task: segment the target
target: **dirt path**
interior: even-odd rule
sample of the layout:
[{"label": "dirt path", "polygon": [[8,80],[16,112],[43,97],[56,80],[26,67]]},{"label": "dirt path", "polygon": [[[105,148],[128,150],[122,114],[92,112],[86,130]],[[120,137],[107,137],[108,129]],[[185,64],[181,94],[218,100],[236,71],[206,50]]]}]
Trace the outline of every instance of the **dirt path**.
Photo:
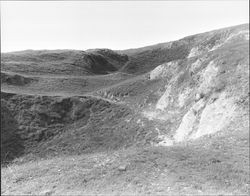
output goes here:
[{"label": "dirt path", "polygon": [[76,96],[83,97],[90,97],[95,99],[99,99],[103,100],[112,104],[120,105],[124,105],[129,106],[123,101],[117,101],[110,99],[88,93],[84,94],[80,94],[64,93],[37,93],[27,92],[19,91],[15,89],[12,90],[8,89],[1,89],[1,92],[15,94],[26,95],[37,96],[41,96],[60,97],[66,97],[64,98]]},{"label": "dirt path", "polygon": [[48,74],[28,74],[17,72],[7,71],[1,70],[1,74],[2,73],[10,75],[19,75],[24,77],[33,78],[63,78],[67,79],[72,78],[88,79],[103,78],[109,78],[116,75],[121,74],[129,76],[134,76],[131,74],[129,74],[121,72],[117,72],[104,75],[81,75],[77,76],[73,75],[66,75]]}]

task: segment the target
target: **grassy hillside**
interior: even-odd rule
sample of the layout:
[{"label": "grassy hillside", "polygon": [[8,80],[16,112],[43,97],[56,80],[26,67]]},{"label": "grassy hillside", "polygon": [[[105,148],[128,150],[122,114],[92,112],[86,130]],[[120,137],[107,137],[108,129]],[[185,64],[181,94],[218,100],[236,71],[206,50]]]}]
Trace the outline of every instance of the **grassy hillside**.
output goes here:
[{"label": "grassy hillside", "polygon": [[33,74],[39,75],[40,74],[53,74],[60,75],[58,74],[75,75],[82,75],[105,74],[116,71],[126,63],[128,59],[126,55],[121,55],[109,50],[100,49],[100,50],[89,52],[73,50],[46,50],[36,51],[30,50],[18,52],[3,53],[1,60],[1,70],[8,71],[12,71],[20,73]]},{"label": "grassy hillside", "polygon": [[85,51],[60,50],[52,51],[26,51],[3,54],[1,73],[1,121],[1,130],[3,137],[2,146],[2,154],[5,158],[2,167],[2,194],[9,195],[17,194],[66,195],[100,194],[115,195],[129,195],[133,194],[152,195],[248,195],[249,191],[249,61],[249,25],[240,25],[186,37],[177,41],[121,51],[113,51],[106,49],[93,49]]},{"label": "grassy hillside", "polygon": [[157,66],[164,63],[182,59],[186,58],[190,53],[191,49],[198,46],[202,48],[205,52],[222,42],[231,35],[241,31],[249,28],[249,24],[245,24],[243,25],[235,26],[204,33],[196,35],[186,37],[182,39],[176,41],[158,44],[135,49],[131,49],[118,51],[119,53],[128,55],[130,60],[126,64],[122,69],[122,71],[130,73],[137,74],[145,73],[153,69]]},{"label": "grassy hillside", "polygon": [[179,43],[172,43],[171,48],[157,49],[149,50],[131,55],[129,59],[130,59],[128,63],[121,70],[129,73],[133,73],[140,74],[145,73],[151,70],[157,66],[165,62],[169,62],[171,61],[185,58],[188,55],[189,51],[187,44],[183,44],[182,42],[177,42]]}]

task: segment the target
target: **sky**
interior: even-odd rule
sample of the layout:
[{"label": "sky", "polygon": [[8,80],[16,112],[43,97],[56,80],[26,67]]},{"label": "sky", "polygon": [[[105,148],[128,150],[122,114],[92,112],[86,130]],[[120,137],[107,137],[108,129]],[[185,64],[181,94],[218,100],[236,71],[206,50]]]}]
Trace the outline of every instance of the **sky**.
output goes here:
[{"label": "sky", "polygon": [[189,35],[200,33],[221,28],[245,23],[249,23],[249,4],[248,0],[240,0],[230,1],[224,0],[222,1],[1,1],[1,51],[5,52],[32,49],[75,49],[84,50],[92,48],[99,48],[122,49],[135,48],[179,39]]}]

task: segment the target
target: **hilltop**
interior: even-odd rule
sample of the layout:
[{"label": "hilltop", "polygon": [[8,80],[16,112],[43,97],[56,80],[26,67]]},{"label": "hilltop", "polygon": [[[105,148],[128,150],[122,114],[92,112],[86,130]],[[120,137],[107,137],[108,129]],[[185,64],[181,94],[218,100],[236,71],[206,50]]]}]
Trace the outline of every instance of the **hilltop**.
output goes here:
[{"label": "hilltop", "polygon": [[34,50],[30,50],[15,52],[3,53],[1,60],[2,65],[2,69],[6,71],[12,71],[20,73],[32,74],[36,75],[40,74],[65,75],[72,75],[76,76],[99,74],[105,74],[110,73],[116,71],[125,64],[128,60],[127,56],[116,53],[114,51],[106,49],[98,49],[100,50],[91,51],[63,50],[42,50],[38,51]]}]

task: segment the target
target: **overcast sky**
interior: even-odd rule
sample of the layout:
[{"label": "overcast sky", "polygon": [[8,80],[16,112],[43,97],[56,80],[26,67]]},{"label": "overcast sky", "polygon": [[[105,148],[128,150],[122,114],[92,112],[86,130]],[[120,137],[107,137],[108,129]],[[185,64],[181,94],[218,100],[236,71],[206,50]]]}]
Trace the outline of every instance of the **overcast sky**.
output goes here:
[{"label": "overcast sky", "polygon": [[1,52],[31,49],[78,49],[83,50],[91,48],[125,49],[138,47],[175,40],[190,35],[229,26],[248,23],[249,5],[248,0],[237,0],[233,1],[115,1],[36,1],[27,1],[23,2],[19,1],[1,1]]}]

